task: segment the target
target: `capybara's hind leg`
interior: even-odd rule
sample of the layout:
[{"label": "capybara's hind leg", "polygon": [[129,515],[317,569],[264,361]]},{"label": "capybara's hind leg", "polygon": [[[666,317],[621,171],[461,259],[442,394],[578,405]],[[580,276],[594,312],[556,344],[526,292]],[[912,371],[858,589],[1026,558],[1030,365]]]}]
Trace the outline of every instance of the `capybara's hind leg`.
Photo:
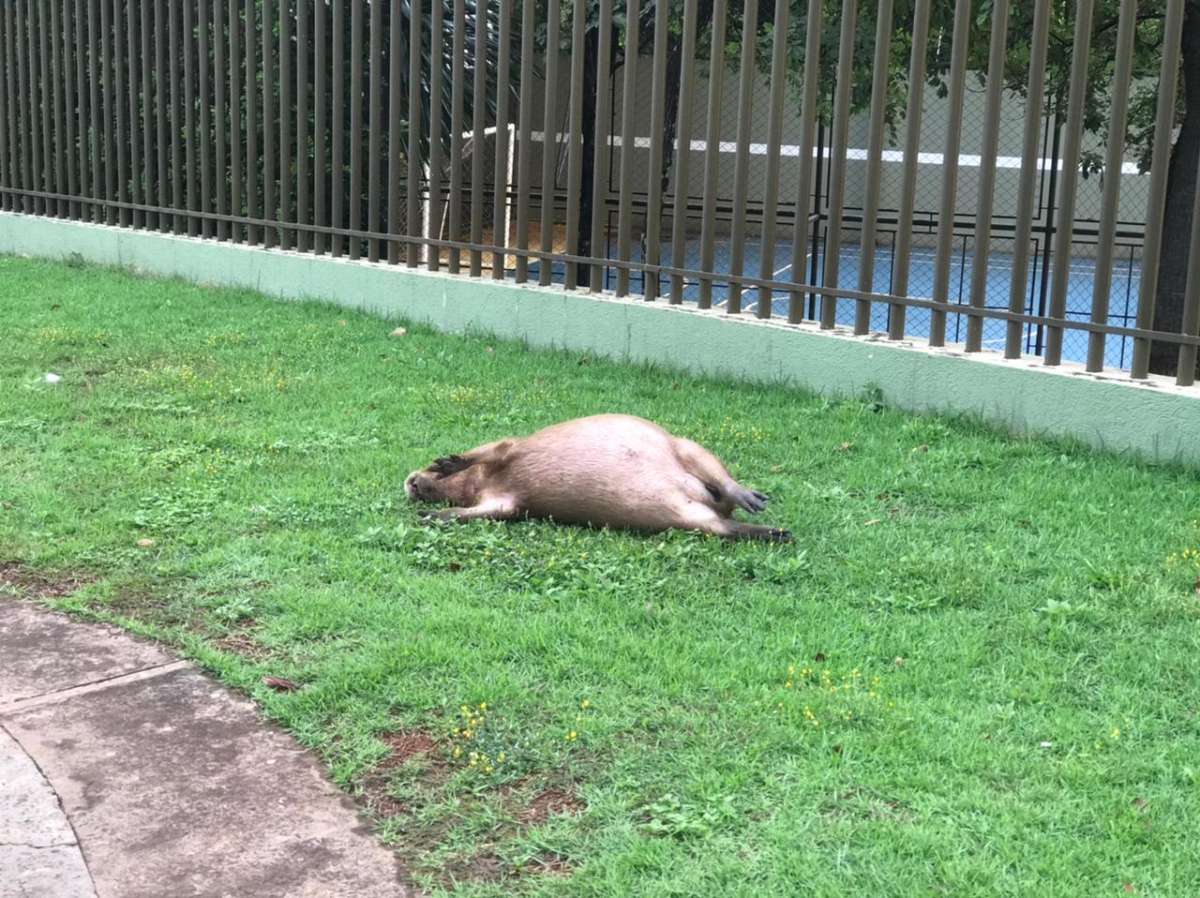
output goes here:
[{"label": "capybara's hind leg", "polygon": [[706,449],[693,441],[677,437],[675,441],[675,451],[682,466],[705,483],[716,502],[740,507],[751,513],[761,512],[766,506],[768,497],[761,493],[747,489],[733,479],[719,459]]},{"label": "capybara's hind leg", "polygon": [[692,504],[680,515],[681,521],[674,526],[684,529],[696,530],[734,540],[751,539],[780,542],[790,542],[793,536],[786,530],[742,522],[721,515],[707,506]]}]

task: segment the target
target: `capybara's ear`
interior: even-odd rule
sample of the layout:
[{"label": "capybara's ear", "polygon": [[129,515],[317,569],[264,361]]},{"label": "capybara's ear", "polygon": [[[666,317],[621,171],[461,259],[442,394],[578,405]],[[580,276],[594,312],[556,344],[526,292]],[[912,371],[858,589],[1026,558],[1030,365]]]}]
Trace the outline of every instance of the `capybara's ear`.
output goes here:
[{"label": "capybara's ear", "polygon": [[452,455],[445,457],[441,457],[435,460],[430,467],[430,470],[436,474],[440,479],[459,472],[470,466],[471,463],[461,455]]}]

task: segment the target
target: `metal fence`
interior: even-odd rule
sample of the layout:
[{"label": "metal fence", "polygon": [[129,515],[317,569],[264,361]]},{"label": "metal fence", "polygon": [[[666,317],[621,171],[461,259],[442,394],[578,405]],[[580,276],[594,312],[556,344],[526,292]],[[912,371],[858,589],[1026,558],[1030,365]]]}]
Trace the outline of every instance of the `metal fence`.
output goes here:
[{"label": "metal fence", "polygon": [[[1175,123],[1185,0],[1041,0],[1013,6],[1009,0],[881,0],[873,7],[850,0],[623,0],[375,0],[0,0],[0,209],[501,279],[629,295],[908,340],[1037,357],[1051,367],[1078,360],[1090,371],[1127,368],[1134,379],[1169,368],[1182,386],[1194,384],[1200,324],[1200,226],[1184,236],[1185,286],[1160,276],[1160,259],[1178,259],[1179,235],[1165,228]],[[1130,123],[1131,90],[1154,95],[1142,120]],[[1126,141],[1137,125],[1145,153],[1140,165]],[[1196,223],[1194,179],[1188,179],[1187,220]]]}]

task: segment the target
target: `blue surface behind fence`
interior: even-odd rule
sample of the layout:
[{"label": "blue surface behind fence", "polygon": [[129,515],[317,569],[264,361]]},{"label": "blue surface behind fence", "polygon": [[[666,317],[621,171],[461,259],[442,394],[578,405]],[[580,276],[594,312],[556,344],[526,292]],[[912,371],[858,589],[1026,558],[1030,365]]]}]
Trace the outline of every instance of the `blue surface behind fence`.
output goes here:
[{"label": "blue surface behind fence", "polygon": [[[1141,263],[1129,253],[1115,261],[1110,291],[1109,324],[1135,327]],[[1071,259],[1067,293],[1067,318],[1084,321],[1090,317],[1095,273],[1094,259],[1082,257]],[[1008,309],[1012,266],[1012,253],[992,252],[989,256],[985,305],[995,309]],[[915,248],[911,255],[909,295],[918,298],[932,298],[935,257],[933,249]],[[949,301],[964,305],[969,298],[973,267],[973,253],[964,246],[951,260]],[[1039,306],[1038,296],[1048,295],[1040,288],[1045,274],[1053,273],[1053,259],[1048,273],[1043,271],[1047,258],[1039,254],[1030,258],[1025,312],[1041,316],[1048,312]],[[1109,336],[1106,341],[1105,367],[1128,369],[1133,343],[1129,337]],[[891,248],[881,246],[876,254],[873,293],[891,293],[893,260]],[[841,249],[839,285],[857,290],[861,248],[852,246]],[[906,315],[906,338],[919,342],[929,339],[931,311],[910,306]],[[1087,334],[1077,331],[1064,334],[1063,360],[1083,363],[1087,353]],[[985,349],[1003,350],[1006,322],[990,318],[984,322],[983,338]],[[776,246],[774,280],[791,280],[791,243],[780,243]],[[1035,325],[1024,326],[1022,351],[1031,355],[1041,355],[1043,336]],[[947,321],[947,342],[965,341],[966,317],[952,314]],[[745,274],[759,275],[761,247],[749,240],[745,248]],[[872,312],[871,330],[883,332],[888,328],[889,306],[877,303]],[[851,326],[854,321],[854,300],[838,300],[837,324]],[[729,244],[716,245],[714,269],[719,275],[730,269]],[[687,246],[686,269],[700,269],[700,240],[691,240]],[[754,314],[758,297],[755,287],[743,291],[743,314]],[[773,297],[773,315],[787,317],[789,296],[776,293]],[[728,292],[727,285],[716,282],[712,292],[714,308],[723,308]],[[700,287],[691,281],[684,288],[684,303],[696,303]],[[643,273],[634,271],[629,282],[631,293],[643,292]],[[553,282],[563,283],[565,267],[560,263],[553,263]],[[671,260],[671,245],[663,244],[661,259]],[[615,288],[615,272],[609,270],[606,289]],[[536,279],[539,262],[530,263],[530,278]],[[664,276],[659,294],[665,295],[670,287]],[[817,254],[818,271],[824,264],[824,254]],[[641,261],[641,250],[635,247],[634,261]],[[806,302],[805,317],[813,317]]]}]

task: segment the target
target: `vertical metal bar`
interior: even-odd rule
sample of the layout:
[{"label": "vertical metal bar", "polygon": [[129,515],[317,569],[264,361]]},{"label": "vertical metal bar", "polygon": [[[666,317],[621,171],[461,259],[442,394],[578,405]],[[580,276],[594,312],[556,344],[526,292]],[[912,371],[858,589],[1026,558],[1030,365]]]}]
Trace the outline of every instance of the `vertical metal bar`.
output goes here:
[{"label": "vertical metal bar", "polygon": [[[12,147],[12,169],[14,180],[18,187],[25,190],[33,188],[31,158],[29,143],[29,107],[25,63],[27,44],[23,33],[21,4],[15,1],[5,4],[8,22],[8,37],[10,73],[8,84],[11,99],[10,114],[13,120]],[[33,197],[25,195],[14,199],[14,206],[27,214],[33,212],[35,208]]]},{"label": "vertical metal bar", "polygon": [[[1191,236],[1189,247],[1189,262],[1184,297],[1184,302],[1180,332],[1184,335],[1200,335],[1200,190],[1196,190],[1193,198]],[[1185,387],[1193,385],[1196,379],[1197,347],[1193,345],[1179,344],[1176,375],[1176,385]]]},{"label": "vertical metal bar", "polygon": [[12,131],[8,116],[8,101],[3,82],[7,67],[7,22],[3,12],[3,7],[0,7],[0,210],[8,211],[10,207],[11,193],[6,189],[15,186],[9,175],[9,143]]},{"label": "vertical metal bar", "polygon": [[[50,41],[52,54],[51,80],[53,92],[54,164],[54,188],[56,193],[63,194],[67,192],[65,173],[66,154],[65,150],[66,130],[63,90],[62,0],[52,0],[51,9]],[[58,217],[66,217],[67,212],[66,200],[59,199],[56,204]]]},{"label": "vertical metal bar", "polygon": [[[541,186],[541,218],[540,247],[543,254],[549,254],[553,249],[556,185],[555,175],[558,152],[558,129],[556,104],[560,50],[561,0],[547,0],[547,32],[544,75],[545,80],[542,149]],[[539,260],[539,285],[549,285],[552,280],[552,261],[544,255]]]},{"label": "vertical metal bar", "polygon": [[[30,176],[26,184],[35,191],[43,189],[42,129],[38,95],[39,79],[38,70],[39,56],[37,49],[36,0],[26,0],[22,18],[27,32],[22,37],[22,43],[26,45],[27,70],[26,75],[26,85],[28,93],[28,112],[26,116],[26,132],[27,136],[26,151],[29,162]],[[39,197],[33,200],[33,209],[38,214],[45,214],[45,200]]]},{"label": "vertical metal bar", "polygon": [[[127,33],[128,129],[130,160],[131,199],[134,204],[143,205],[143,191],[141,149],[141,142],[138,138],[139,89],[139,72],[138,61],[143,55],[137,41],[138,33],[137,5],[134,0],[127,0],[125,13]],[[144,226],[144,212],[134,211],[132,215],[132,224],[139,228]]]},{"label": "vertical metal bar", "polygon": [[[332,0],[332,78],[331,111],[332,122],[331,223],[336,228],[345,228],[344,199],[346,192],[346,176],[344,160],[345,134],[345,116],[344,61],[345,49],[344,0]],[[344,238],[334,233],[331,237],[331,256],[340,257],[344,250]]]},{"label": "vertical metal bar", "polygon": [[[672,231],[672,265],[676,268],[686,267],[686,237],[691,145],[691,134],[693,122],[692,99],[695,76],[695,50],[697,38],[698,0],[685,0],[682,30],[679,101],[676,132],[675,187],[672,199],[673,224]],[[670,281],[669,304],[681,304],[683,299],[683,277],[672,274]]]},{"label": "vertical metal bar", "polygon": [[[499,39],[496,84],[496,108],[495,125],[496,143],[493,188],[493,245],[501,248],[507,246],[508,177],[510,84],[509,78],[511,35],[511,0],[499,0]],[[503,279],[505,272],[505,255],[501,250],[492,254],[492,279]]]},{"label": "vertical metal bar", "polygon": [[[32,88],[28,69],[29,53],[29,41],[25,31],[25,16],[23,0],[15,0],[10,4],[6,4],[11,14],[14,55],[17,63],[17,97],[12,110],[17,119],[16,142],[18,160],[17,165],[20,186],[26,190],[38,190],[34,178],[34,142],[31,137],[35,130],[30,119],[31,104],[29,95]],[[37,199],[26,194],[20,200],[20,205],[26,214],[37,211]]]},{"label": "vertical metal bar", "polygon": [[[403,20],[398,7],[393,7],[391,13],[388,57],[390,78],[389,82],[388,175],[387,229],[389,234],[402,233],[400,215],[402,191],[400,176],[402,109],[400,99],[402,87],[402,67],[406,61],[411,70],[410,78],[419,77],[419,69],[413,65],[412,53],[401,53],[403,37]],[[390,264],[398,264],[401,246],[389,240],[387,259]],[[411,6],[408,20],[410,32],[414,27],[419,28],[417,16]]]},{"label": "vertical metal bar", "polygon": [[[357,229],[363,228],[362,207],[362,163],[363,151],[362,142],[363,134],[362,127],[363,107],[362,84],[363,61],[362,42],[362,0],[350,0],[351,4],[350,115],[350,205],[350,228]],[[362,241],[357,238],[350,238],[350,259],[360,258]]]},{"label": "vertical metal bar", "polygon": [[[440,0],[431,3],[431,32],[429,97],[429,143],[428,210],[427,215],[428,229],[421,228],[427,237],[438,238],[442,211],[442,177],[443,161],[442,108],[444,57],[444,3]],[[435,272],[440,266],[440,248],[433,246],[426,246],[427,268]]]},{"label": "vertical metal bar", "polygon": [[715,266],[716,193],[720,163],[721,103],[725,65],[724,53],[727,13],[727,0],[713,0],[712,35],[708,76],[708,91],[706,119],[699,270],[704,273],[699,284],[698,309],[709,309],[712,303],[713,280],[711,275]]},{"label": "vertical metal bar", "polygon": [[[488,25],[486,8],[488,0],[475,0],[474,37],[471,164],[471,242],[477,245],[482,242],[483,186],[484,169],[483,146],[485,136],[485,118],[487,81],[486,76],[486,36]],[[480,277],[482,270],[481,253],[477,250],[470,250],[470,277]]]},{"label": "vertical metal bar", "polygon": [[[103,195],[102,182],[106,160],[101,159],[101,135],[107,131],[100,98],[100,17],[99,0],[89,0],[89,17],[88,38],[89,42],[88,65],[89,69],[88,82],[90,89],[89,124],[91,129],[90,142],[92,177],[92,199],[101,199]],[[92,219],[95,223],[103,223],[105,216],[105,208],[101,205],[93,202]]]},{"label": "vertical metal bar", "polygon": [[0,139],[0,155],[4,156],[3,182],[12,189],[3,194],[3,208],[8,211],[17,211],[20,204],[16,190],[22,186],[20,180],[17,134],[17,102],[13,31],[13,3],[0,4],[0,100],[3,118],[0,123],[5,128]]},{"label": "vertical metal bar", "polygon": [[[214,136],[216,188],[216,211],[221,214],[230,214],[227,199],[227,179],[226,175],[227,149],[225,77],[226,73],[226,46],[224,16],[226,0],[212,0],[214,61],[213,66],[213,103],[215,130]],[[227,240],[229,227],[227,222],[219,219],[215,226],[216,237],[220,240]]]},{"label": "vertical metal bar", "polygon": [[196,105],[195,84],[193,7],[192,0],[183,0],[183,39],[185,159],[186,168],[184,174],[186,180],[187,232],[190,236],[195,236],[198,231],[198,222],[192,213],[199,209],[196,193]]},{"label": "vertical metal bar", "polygon": [[[1091,320],[1098,324],[1107,324],[1112,280],[1113,252],[1120,194],[1121,170],[1124,158],[1126,126],[1137,10],[1136,0],[1121,0],[1119,16],[1114,75],[1110,91],[1108,141],[1103,183],[1102,209],[1098,232]],[[1105,333],[1092,331],[1088,340],[1087,371],[1096,372],[1103,370],[1105,351]]]},{"label": "vertical metal bar", "polygon": [[[466,78],[465,35],[466,29],[465,0],[454,0],[452,28],[452,54],[449,68],[452,80],[452,99],[450,147],[449,234],[449,240],[457,241],[461,240],[462,190],[463,160],[462,153],[462,142],[464,95]],[[451,273],[458,273],[460,266],[460,250],[456,247],[451,247],[448,257],[448,268]],[[441,223],[435,223],[439,234]]]},{"label": "vertical metal bar", "polygon": [[[421,93],[422,28],[423,16],[420,0],[410,0],[411,11],[409,37],[409,88],[407,110],[409,115],[407,202],[407,234],[422,236],[419,172],[421,160],[421,130],[422,126]],[[407,247],[407,267],[414,268],[419,264],[421,248],[417,243],[409,243]],[[430,123],[436,115],[435,95],[430,93]],[[432,0],[431,5],[440,4],[443,0]]]},{"label": "vertical metal bar", "polygon": [[[28,101],[24,58],[27,45],[22,32],[21,8],[18,2],[4,3],[7,16],[8,28],[7,40],[10,71],[8,81],[10,100],[10,115],[13,121],[13,129],[11,137],[13,178],[18,187],[24,189],[32,189],[30,154],[28,143]],[[26,213],[33,212],[34,206],[32,198],[26,195],[14,200],[14,206]]]},{"label": "vertical metal bar", "polygon": [[[1062,198],[1056,225],[1052,287],[1049,314],[1051,318],[1064,318],[1066,314],[1069,279],[1083,124],[1084,104],[1087,92],[1088,58],[1090,46],[1094,0],[1079,0],[1077,7],[1069,89],[1065,145],[1063,151]],[[1060,365],[1063,339],[1063,327],[1050,324],[1047,328],[1047,338],[1044,363],[1049,366]]]},{"label": "vertical metal bar", "polygon": [[[26,78],[28,109],[25,119],[26,154],[29,161],[29,177],[26,185],[33,190],[42,190],[42,165],[41,118],[38,97],[38,65],[36,13],[36,0],[25,0],[23,16],[19,11],[18,18],[25,25],[26,33],[20,37],[25,45],[27,65]],[[32,208],[38,214],[45,214],[45,199],[36,196],[32,202]],[[103,215],[102,207],[99,214]]]},{"label": "vertical metal bar", "polygon": [[[843,0],[830,151],[830,181],[824,263],[822,282],[825,287],[836,289],[839,285],[840,257],[847,168],[848,135],[857,15],[857,0]],[[820,327],[827,330],[835,327],[837,297],[825,293],[821,298]]]},{"label": "vertical metal bar", "polygon": [[[531,144],[530,146],[533,96],[533,40],[535,3],[530,0],[524,0],[522,7],[520,59],[520,84],[517,156],[518,161],[517,218],[516,246],[522,250],[528,249],[529,233],[530,195],[532,191]],[[519,254],[516,260],[515,282],[524,283],[528,278],[528,258]]]},{"label": "vertical metal bar", "polygon": [[[37,100],[37,77],[36,30],[34,8],[35,0],[25,0],[17,6],[17,21],[22,27],[18,45],[23,55],[21,66],[21,81],[23,134],[26,176],[26,189],[41,190],[41,160],[40,117]],[[43,212],[44,202],[39,196],[31,200],[30,208],[36,215]]]},{"label": "vertical metal bar", "polygon": [[[401,53],[403,17],[398,6],[393,6],[390,13],[388,51],[389,86],[388,90],[387,203],[387,230],[389,234],[401,234],[400,213],[402,191],[400,179],[402,108],[400,103],[402,67],[406,59],[411,66],[411,54]],[[386,256],[389,264],[398,264],[401,246],[394,241],[388,241]],[[410,6],[408,21],[411,30],[416,15]]]},{"label": "vertical metal bar", "polygon": [[[805,281],[805,265],[808,243],[809,205],[812,201],[814,178],[814,133],[818,115],[818,89],[822,27],[822,0],[809,0],[805,27],[806,31],[803,98],[801,109],[801,132],[798,167],[798,188],[791,254],[791,282],[800,284]],[[804,306],[804,293],[794,289],[789,295],[788,322],[797,324],[803,320]],[[816,252],[814,247],[812,263],[816,264]]]},{"label": "vertical metal bar", "polygon": [[[247,218],[260,218],[258,163],[257,82],[258,71],[257,56],[257,34],[256,11],[258,5],[256,0],[244,0],[244,49],[245,53],[244,90],[244,104],[246,124],[246,145],[244,191]],[[246,231],[247,244],[256,244],[262,239],[259,229],[248,225]]]},{"label": "vertical metal bar", "polygon": [[[1030,84],[1025,96],[1025,143],[1021,150],[1021,180],[1016,192],[1016,222],[1013,232],[1013,279],[1008,288],[1008,308],[1011,313],[1024,311],[1028,287],[1025,279],[1030,269],[1030,238],[1033,231],[1033,213],[1037,198],[1038,160],[1038,144],[1045,86],[1046,58],[1050,32],[1050,0],[1038,0],[1033,12],[1033,34],[1030,45]],[[1014,321],[1007,324],[1004,339],[1004,359],[1021,359],[1021,335],[1026,325]]]},{"label": "vertical metal bar", "polygon": [[[904,169],[895,253],[892,294],[907,297],[910,268],[913,223],[921,132],[923,98],[930,13],[930,0],[916,0],[914,12],[905,127]],[[898,303],[892,305],[889,326],[889,339],[898,340],[904,338],[906,306]]]},{"label": "vertical metal bar", "polygon": [[[125,71],[126,72],[123,22],[121,17],[122,5],[121,0],[113,0],[112,19],[112,29],[113,65],[115,77],[115,91],[113,95],[116,123],[117,169],[117,200],[123,204],[128,201],[129,170],[128,165],[128,131],[126,125]],[[117,213],[120,225],[127,227],[130,223],[130,211],[122,206]]]},{"label": "vertical metal bar", "polygon": [[[383,73],[382,42],[383,35],[382,12],[383,3],[376,0],[371,0],[369,20],[369,66],[368,171],[368,231],[381,231],[381,139],[384,126],[382,120],[382,93]],[[369,240],[368,245],[368,261],[379,262],[382,247],[379,240]],[[388,177],[396,177],[390,171]]]},{"label": "vertical metal bar", "polygon": [[[53,188],[56,193],[62,194],[66,192],[64,179],[65,167],[65,155],[64,150],[65,130],[62,82],[61,0],[53,0],[49,5],[49,32],[47,37],[50,47],[50,75],[49,80],[51,91],[49,104],[51,109],[53,162]],[[55,213],[57,217],[66,217],[66,205],[63,199],[55,200]]]},{"label": "vertical metal bar", "polygon": [[[30,70],[33,64],[28,32],[29,16],[25,4],[32,0],[14,0],[15,14],[15,26],[18,30],[15,42],[18,56],[18,69],[19,124],[20,130],[18,141],[21,155],[22,187],[27,190],[38,190],[38,185],[35,179],[36,166],[34,160],[36,142],[33,138],[35,125],[30,115],[37,113],[30,96],[34,90]],[[24,211],[28,214],[37,214],[39,210],[39,199],[25,195],[24,199]]]},{"label": "vertical metal bar", "polygon": [[[262,18],[261,50],[262,54],[262,120],[263,202],[262,219],[279,221],[279,213],[276,201],[275,168],[276,163],[275,116],[275,58],[272,22],[274,18],[270,0],[261,0]],[[263,246],[270,248],[278,242],[278,230],[274,227],[268,226],[263,229]]]},{"label": "vertical metal bar", "polygon": [[[858,288],[860,292],[874,292],[875,249],[882,168],[882,152],[885,126],[884,117],[888,88],[892,26],[893,0],[880,0],[878,5],[875,41],[866,180],[860,255]],[[870,329],[871,301],[857,300],[855,306],[855,334],[866,334]],[[1004,4],[1008,0],[997,0]]]},{"label": "vertical metal bar", "polygon": [[[168,47],[168,36],[167,15],[163,0],[155,0],[155,75],[157,178],[155,197],[156,205],[163,209],[170,205],[168,194],[169,167],[168,96],[167,71]],[[159,212],[156,216],[156,226],[164,232],[171,228],[169,217]]]},{"label": "vertical metal bar", "polygon": [[[73,197],[81,195],[78,164],[80,138],[77,126],[77,110],[82,104],[77,102],[76,81],[73,75],[80,63],[81,42],[74,38],[78,25],[73,18],[77,5],[64,1],[62,9],[63,23],[62,41],[64,50],[62,76],[63,80],[65,112],[67,184],[68,193]],[[81,215],[80,203],[72,199],[68,204],[68,216],[76,221]],[[13,177],[12,163],[10,159],[9,177]],[[12,208],[12,197],[8,208]]]},{"label": "vertical metal bar", "polygon": [[[623,82],[620,169],[619,215],[618,220],[618,258],[625,263],[631,259],[632,229],[632,211],[633,167],[636,138],[634,123],[634,109],[637,85],[640,23],[640,5],[638,0],[627,0]],[[628,292],[630,271],[622,267],[617,270],[617,296],[625,296]]]},{"label": "vertical metal bar", "polygon": [[[40,7],[46,0],[29,0],[27,8],[27,23],[29,38],[29,82],[31,109],[31,124],[33,129],[32,148],[34,155],[34,165],[35,190],[49,190],[47,173],[52,155],[49,143],[52,129],[49,120],[49,104],[44,102],[43,96],[48,87],[48,79],[43,70],[46,66],[45,54],[40,39],[45,30],[42,24],[44,10]],[[40,196],[35,202],[40,215],[50,214],[51,202]]]},{"label": "vertical metal bar", "polygon": [[[88,116],[86,13],[83,0],[75,0],[73,13],[75,69],[76,127],[77,189],[72,192],[78,196],[84,196],[90,182],[90,162],[88,148]],[[74,205],[74,217],[82,221],[87,214],[86,204],[79,202]],[[14,178],[18,175],[15,155],[11,164]],[[10,46],[9,57],[11,66],[14,55]],[[11,16],[13,4],[6,4]],[[13,76],[10,72],[10,91],[12,87]],[[11,114],[15,114],[15,107],[10,104]],[[13,32],[10,27],[10,39]]]},{"label": "vertical metal bar", "polygon": [[[607,258],[607,206],[609,170],[609,134],[612,100],[610,82],[613,0],[599,0],[598,20],[597,87],[594,133],[590,256],[594,259]],[[604,264],[591,265],[589,282],[590,292],[595,293],[604,289],[607,269]]]},{"label": "vertical metal bar", "polygon": [[[54,168],[54,129],[49,38],[49,0],[41,0],[36,27],[40,45],[38,50],[39,62],[38,78],[40,82],[39,99],[41,107],[42,137],[42,189],[49,192],[53,189],[52,173]],[[57,202],[46,199],[43,205],[44,215],[53,215]]]},{"label": "vertical metal bar", "polygon": [[0,53],[2,57],[0,64],[0,96],[3,111],[0,125],[4,125],[4,133],[0,138],[0,155],[4,156],[4,184],[13,189],[4,193],[4,210],[16,212],[18,204],[16,188],[20,186],[20,179],[17,170],[17,112],[13,107],[17,88],[13,65],[12,14],[12,4],[5,4],[0,7]]},{"label": "vertical metal bar", "polygon": [[[980,172],[980,180],[975,223],[975,245],[969,301],[972,308],[982,308],[986,305],[990,254],[992,217],[994,202],[996,161],[998,153],[999,133],[1009,6],[1009,0],[996,0],[993,6],[983,137]],[[970,315],[967,322],[966,352],[981,351],[983,321],[982,316]]]},{"label": "vertical metal bar", "polygon": [[[1144,332],[1153,329],[1160,263],[1160,253],[1171,150],[1171,135],[1174,123],[1185,0],[1168,0],[1163,32],[1162,53],[1148,195],[1146,208],[1136,327]],[[1151,342],[1148,338],[1134,338],[1130,377],[1143,380],[1148,374]]]},{"label": "vertical metal bar", "polygon": [[[295,144],[296,172],[295,191],[296,221],[301,224],[309,224],[310,195],[311,191],[309,164],[309,77],[308,73],[309,27],[308,7],[311,0],[297,0],[295,13],[296,21],[296,69],[295,92],[296,104],[295,123],[296,139]],[[310,233],[305,230],[297,230],[295,236],[296,247],[301,251],[308,251],[310,244]],[[317,0],[323,6],[324,0]]]},{"label": "vertical metal bar", "polygon": [[[571,47],[570,94],[568,120],[568,171],[566,219],[566,249],[568,254],[575,255],[579,252],[579,239],[580,201],[582,177],[582,120],[584,65],[584,38],[587,10],[585,0],[574,0]],[[567,262],[564,285],[566,289],[575,289],[578,283],[578,269],[575,263]]]},{"label": "vertical metal bar", "polygon": [[[23,0],[16,0],[11,5],[7,4],[12,18],[12,28],[16,33],[14,43],[17,60],[17,84],[19,133],[17,139],[21,173],[20,186],[24,189],[37,189],[33,179],[32,156],[30,141],[31,128],[30,119],[29,85],[26,64],[28,44],[24,30]],[[36,212],[37,206],[32,197],[25,195],[22,199],[22,210],[27,214]]]},{"label": "vertical metal bar", "polygon": [[[20,108],[22,93],[18,89],[19,80],[18,51],[20,40],[16,33],[16,2],[3,4],[1,11],[4,17],[5,29],[6,72],[5,85],[7,96],[7,111],[10,184],[19,189],[26,187],[23,168],[24,148],[19,128],[23,127]],[[10,208],[15,211],[27,211],[27,197],[12,194],[9,198]],[[84,107],[80,104],[81,113]]]},{"label": "vertical metal bar", "polygon": [[[172,184],[171,199],[171,206],[176,212],[183,208],[183,173],[182,150],[180,141],[182,125],[180,121],[179,86],[180,33],[179,22],[179,5],[190,0],[167,0],[169,7],[169,47],[168,64],[170,68],[170,115],[171,175]],[[179,234],[183,229],[183,217],[176,213],[173,218],[173,231]]]},{"label": "vertical metal bar", "polygon": [[[736,147],[733,208],[736,212],[733,216],[730,269],[733,276],[742,276],[744,268],[746,217],[743,211],[747,203],[749,148],[754,87],[753,83],[757,36],[758,0],[746,0],[744,7],[743,37],[739,89],[739,114]],[[726,309],[728,315],[741,313],[742,284],[738,281],[730,281]]]},{"label": "vertical metal bar", "polygon": [[660,287],[660,274],[648,268],[659,264],[661,255],[662,197],[663,192],[662,173],[664,154],[664,125],[669,13],[669,4],[655,1],[655,12],[650,121],[655,124],[650,130],[650,146],[648,172],[647,206],[644,236],[645,261],[648,267],[643,277],[643,295],[648,302],[658,298]]},{"label": "vertical metal bar", "polygon": [[[23,117],[23,139],[29,175],[27,189],[42,190],[41,178],[42,172],[41,147],[40,105],[38,101],[38,71],[39,55],[37,51],[36,8],[37,0],[24,0],[24,6],[18,5],[17,21],[23,30],[18,39],[25,56],[22,71],[24,78],[22,90],[25,113]],[[31,201],[33,213],[41,215],[44,211],[44,198],[34,196]]]},{"label": "vertical metal bar", "polygon": [[[19,186],[23,189],[32,189],[31,157],[28,145],[29,121],[29,106],[25,60],[27,45],[24,35],[21,0],[15,0],[10,4],[4,4],[9,16],[10,31],[16,33],[12,44],[16,61],[15,78],[10,80],[10,88],[14,80],[17,86],[16,95],[16,119],[18,132],[15,140],[16,152],[18,159],[16,166],[19,170]],[[24,213],[29,214],[36,208],[31,197],[24,195],[21,199],[21,208]]]},{"label": "vertical metal bar", "polygon": [[[143,184],[142,193],[144,202],[149,205],[154,204],[154,172],[153,168],[154,140],[154,127],[152,113],[154,98],[152,83],[152,64],[153,30],[151,3],[147,0],[142,0],[139,4],[140,12],[140,32],[139,63],[141,87],[142,171],[140,176]],[[144,213],[142,221],[144,227],[150,227],[152,219],[152,213]]]},{"label": "vertical metal bar", "polygon": [[[14,3],[4,3],[1,12],[3,16],[4,79],[6,138],[7,163],[4,182],[15,188],[23,187],[25,183],[21,180],[19,147],[17,130],[18,118],[17,107],[18,103],[14,32]],[[22,204],[15,193],[8,193],[6,201],[6,209],[16,211]]]},{"label": "vertical metal bar", "polygon": [[[971,0],[957,0],[954,17],[947,106],[948,116],[943,158],[941,196],[938,225],[932,298],[939,302],[948,302],[961,141],[969,35],[972,15]],[[934,309],[931,316],[930,346],[944,346],[947,313]],[[1026,98],[1027,107],[1036,104],[1040,110],[1040,94],[1036,99],[1031,95]],[[1043,6],[1047,6],[1050,0],[1037,0]],[[1036,154],[1036,121],[1034,150]]]},{"label": "vertical metal bar", "polygon": [[[291,38],[291,28],[292,18],[289,0],[278,0],[279,8],[278,20],[279,100],[279,219],[281,223],[290,221],[294,219],[292,197],[294,183],[291,174],[294,155],[291,130],[292,109]],[[281,248],[287,249],[292,247],[294,232],[281,226],[279,230]]]},{"label": "vertical metal bar", "polygon": [[[328,124],[327,101],[328,67],[327,2],[318,0],[314,5],[313,33],[314,37],[314,167],[313,178],[314,204],[314,223],[319,226],[328,226],[327,188],[329,183],[327,142]],[[313,233],[313,250],[318,253],[324,253],[327,245],[326,236],[318,231]]]},{"label": "vertical metal bar", "polygon": [[[764,201],[764,218],[760,246],[760,277],[771,280],[776,276],[774,266],[778,196],[776,186],[779,180],[783,109],[786,77],[787,35],[791,3],[776,3],[773,26],[773,38],[771,68],[771,90],[768,119],[766,190]],[[772,313],[772,296],[769,288],[759,288],[756,312],[758,318],[769,318]],[[804,207],[798,206],[798,218]]]},{"label": "vertical metal bar", "polygon": [[[197,0],[197,17],[195,26],[198,37],[198,93],[199,129],[198,136],[200,164],[200,188],[198,210],[206,212],[212,211],[212,185],[210,123],[211,104],[209,90],[209,0]],[[212,219],[201,218],[198,224],[201,236],[212,237]],[[216,6],[223,0],[211,0]]]}]

